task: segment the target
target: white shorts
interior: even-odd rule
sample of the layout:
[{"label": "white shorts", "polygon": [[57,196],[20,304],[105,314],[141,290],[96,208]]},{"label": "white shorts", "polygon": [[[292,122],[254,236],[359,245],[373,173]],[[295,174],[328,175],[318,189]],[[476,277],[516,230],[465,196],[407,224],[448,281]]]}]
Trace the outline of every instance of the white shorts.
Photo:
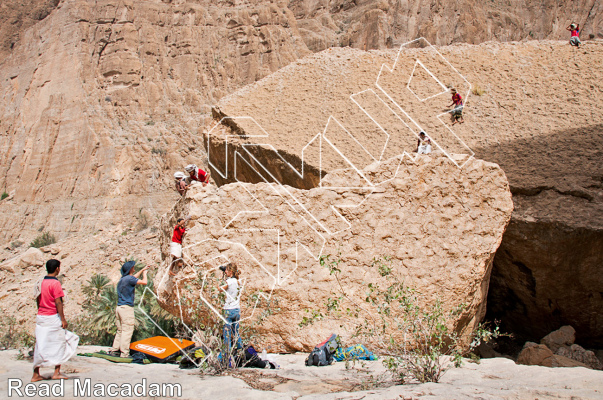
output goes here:
[{"label": "white shorts", "polygon": [[431,153],[432,150],[431,145],[420,145],[418,148],[418,154],[427,154]]},{"label": "white shorts", "polygon": [[180,258],[182,257],[182,245],[180,244],[181,243],[171,242],[170,250],[170,254],[175,257]]}]

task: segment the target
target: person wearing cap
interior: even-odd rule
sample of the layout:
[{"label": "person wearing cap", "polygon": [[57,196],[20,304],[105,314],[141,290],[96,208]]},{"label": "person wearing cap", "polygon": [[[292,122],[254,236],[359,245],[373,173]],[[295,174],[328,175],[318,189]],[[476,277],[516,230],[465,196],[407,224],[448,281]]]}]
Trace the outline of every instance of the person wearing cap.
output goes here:
[{"label": "person wearing cap", "polygon": [[201,182],[205,187],[209,183],[210,173],[203,170],[199,168],[194,164],[190,164],[185,167],[185,171],[190,175],[187,179],[189,185],[196,181]]},{"label": "person wearing cap", "polygon": [[570,43],[570,45],[578,47],[582,44],[579,37],[580,33],[580,29],[579,24],[572,23],[565,29],[571,32]]},{"label": "person wearing cap", "polygon": [[170,275],[175,276],[176,274],[172,271],[173,267],[177,267],[173,269],[178,269],[182,267],[183,263],[182,256],[182,243],[184,236],[186,232],[186,224],[190,218],[189,217],[185,218],[178,218],[177,223],[174,228],[172,238],[170,245],[170,253],[172,257],[172,263],[168,271]]},{"label": "person wearing cap", "polygon": [[416,152],[419,154],[428,154],[432,152],[431,141],[424,131],[419,132],[419,137],[418,139]]},{"label": "person wearing cap", "polygon": [[179,194],[184,195],[189,186],[186,182],[186,176],[183,172],[179,171],[174,174],[175,182],[175,187]]},{"label": "person wearing cap", "polygon": [[[117,285],[118,301],[116,311],[116,322],[117,330],[113,345],[108,353],[113,356],[119,356],[125,358],[129,357],[129,350],[135,323],[134,307],[135,287],[138,285],[147,285],[147,271],[149,267],[146,266],[136,273],[134,273],[136,261],[128,261],[121,267],[121,274],[122,276]],[[139,279],[141,273],[143,278]]]},{"label": "person wearing cap", "polygon": [[461,95],[456,92],[458,91],[454,88],[451,89],[452,97],[452,104],[449,105],[449,107],[454,106],[451,116],[452,120],[452,125],[456,124],[457,122],[462,123],[464,122],[463,115],[462,116],[463,108],[463,103]]}]

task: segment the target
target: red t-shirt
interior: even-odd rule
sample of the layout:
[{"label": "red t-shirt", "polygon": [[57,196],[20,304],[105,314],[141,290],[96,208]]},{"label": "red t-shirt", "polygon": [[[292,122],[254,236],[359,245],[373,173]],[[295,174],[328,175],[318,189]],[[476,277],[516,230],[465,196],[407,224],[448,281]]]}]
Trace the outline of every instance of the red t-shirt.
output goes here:
[{"label": "red t-shirt", "polygon": [[206,180],[206,172],[199,168],[197,173],[193,173],[190,177],[191,177],[191,179],[202,182],[205,182]]},{"label": "red t-shirt", "polygon": [[172,242],[174,242],[182,244],[182,238],[184,234],[186,229],[184,227],[176,226],[174,229],[172,238]]},{"label": "red t-shirt", "polygon": [[462,105],[462,98],[460,94],[456,93],[452,95],[452,99],[455,105]]},{"label": "red t-shirt", "polygon": [[55,315],[58,313],[55,301],[56,298],[64,297],[64,293],[61,285],[58,279],[54,277],[50,277],[46,276],[42,282],[41,287],[40,303],[39,304],[38,315]]},{"label": "red t-shirt", "polygon": [[577,28],[576,30],[572,30],[571,33],[571,37],[579,37],[579,31]]}]

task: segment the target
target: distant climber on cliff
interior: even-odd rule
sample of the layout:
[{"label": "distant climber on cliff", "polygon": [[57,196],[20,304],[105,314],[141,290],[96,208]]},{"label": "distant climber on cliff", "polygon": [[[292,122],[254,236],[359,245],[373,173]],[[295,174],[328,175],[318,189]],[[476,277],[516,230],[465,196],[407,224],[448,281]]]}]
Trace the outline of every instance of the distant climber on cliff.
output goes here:
[{"label": "distant climber on cliff", "polygon": [[419,154],[428,154],[432,152],[431,141],[424,131],[419,132],[419,136],[417,144],[417,148],[415,151]]},{"label": "distant climber on cliff", "polygon": [[565,29],[571,32],[570,43],[570,45],[578,47],[578,49],[581,44],[581,42],[579,37],[580,33],[580,28],[579,24],[572,23]]},{"label": "distant climber on cliff", "polygon": [[452,125],[456,124],[457,122],[462,123],[464,122],[463,115],[462,116],[463,108],[463,101],[461,95],[456,92],[458,91],[454,88],[451,89],[452,97],[452,102],[448,107],[454,106],[451,115]]},{"label": "distant climber on cliff", "polygon": [[189,174],[188,181],[189,186],[196,181],[201,182],[205,187],[209,183],[210,173],[206,172],[199,168],[194,164],[190,164],[185,167],[185,171]]},{"label": "distant climber on cliff", "polygon": [[186,182],[186,177],[184,173],[180,171],[179,171],[174,174],[175,182],[175,187],[179,194],[184,195],[189,186]]},{"label": "distant climber on cliff", "polygon": [[189,218],[187,217],[186,219],[182,218],[178,219],[173,231],[172,240],[170,246],[170,253],[172,257],[172,264],[168,270],[170,275],[175,276],[176,274],[172,272],[172,268],[175,264],[177,270],[183,266],[182,253],[182,243],[186,230],[185,226]]}]

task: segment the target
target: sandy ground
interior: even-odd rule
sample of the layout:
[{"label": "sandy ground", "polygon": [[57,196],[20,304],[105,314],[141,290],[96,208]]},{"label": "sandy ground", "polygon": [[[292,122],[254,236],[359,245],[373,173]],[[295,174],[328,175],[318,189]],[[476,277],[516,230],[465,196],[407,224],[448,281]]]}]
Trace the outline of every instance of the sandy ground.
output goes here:
[{"label": "sandy ground", "polygon": [[[343,362],[327,367],[305,367],[304,362],[306,354],[299,353],[288,355],[276,355],[281,368],[277,370],[262,370],[248,369],[236,371],[234,376],[203,376],[196,370],[181,370],[175,365],[152,364],[148,365],[116,364],[101,359],[75,356],[63,368],[73,379],[65,382],[63,398],[104,398],[109,396],[74,397],[74,379],[91,379],[91,385],[115,383],[119,385],[126,383],[133,385],[146,381],[147,389],[151,383],[177,383],[181,385],[181,399],[350,399],[540,399],[603,399],[603,371],[596,371],[583,368],[553,368],[517,365],[512,361],[504,358],[484,359],[479,364],[467,362],[460,368],[448,371],[439,383],[398,385],[380,389],[358,390],[370,382],[369,373],[376,377],[385,370],[379,361],[365,363],[347,371]],[[17,360],[17,350],[0,351],[0,398],[8,398],[9,378],[22,379],[24,386],[31,377],[31,360]],[[81,346],[79,352],[99,351],[100,347],[91,346]],[[118,395],[112,398],[134,398],[137,396],[121,396],[118,388]],[[50,374],[51,370],[42,370],[42,374]]]}]

